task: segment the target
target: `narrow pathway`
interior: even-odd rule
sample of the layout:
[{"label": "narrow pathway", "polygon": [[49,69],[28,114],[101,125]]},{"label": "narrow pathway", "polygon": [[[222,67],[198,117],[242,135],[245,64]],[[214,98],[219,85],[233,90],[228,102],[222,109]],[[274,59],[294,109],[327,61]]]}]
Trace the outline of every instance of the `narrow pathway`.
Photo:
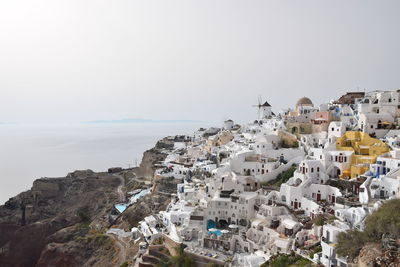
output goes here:
[{"label": "narrow pathway", "polygon": [[116,265],[119,266],[125,262],[126,260],[127,262],[127,251],[129,247],[129,245],[125,240],[124,242],[123,237],[120,237],[114,234],[108,234],[112,240],[113,240],[115,245],[118,249],[118,254],[116,258],[115,257],[116,263]]},{"label": "narrow pathway", "polygon": [[124,190],[122,190],[125,185],[125,181],[124,177],[118,174],[114,174],[112,175],[120,179],[120,184],[117,188],[117,192],[119,196],[119,201],[121,202],[125,202],[126,198],[125,200],[125,195],[123,191]]}]

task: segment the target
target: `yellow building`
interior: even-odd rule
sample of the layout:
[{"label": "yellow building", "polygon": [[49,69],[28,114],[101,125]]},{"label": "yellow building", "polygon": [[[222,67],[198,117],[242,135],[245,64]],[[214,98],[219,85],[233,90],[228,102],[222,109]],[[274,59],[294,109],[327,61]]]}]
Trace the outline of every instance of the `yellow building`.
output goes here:
[{"label": "yellow building", "polygon": [[233,140],[234,138],[233,134],[229,131],[224,131],[212,137],[209,137],[204,148],[208,153],[211,153],[212,152],[212,148],[215,147],[221,146],[226,144]]},{"label": "yellow building", "polygon": [[377,157],[389,151],[389,148],[387,144],[378,139],[370,137],[367,133],[356,131],[347,131],[342,137],[338,138],[336,142],[336,146],[337,150],[353,151],[351,159],[351,168],[342,172],[341,178],[354,178],[359,176],[363,174],[369,170],[369,165],[376,162]]}]

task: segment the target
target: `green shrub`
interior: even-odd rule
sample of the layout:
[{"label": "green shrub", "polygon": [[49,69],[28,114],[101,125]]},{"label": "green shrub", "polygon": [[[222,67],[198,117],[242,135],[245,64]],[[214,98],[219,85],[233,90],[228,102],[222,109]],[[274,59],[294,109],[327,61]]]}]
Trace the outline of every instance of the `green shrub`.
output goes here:
[{"label": "green shrub", "polygon": [[338,238],[337,251],[339,255],[355,258],[366,242],[381,242],[384,235],[388,235],[395,239],[400,238],[400,216],[397,215],[400,208],[400,199],[395,199],[386,202],[376,211],[373,213],[366,219],[364,231],[352,230],[344,232],[338,234]]},{"label": "green shrub", "polygon": [[365,233],[370,241],[376,241],[380,240],[384,234],[388,234],[394,238],[400,238],[400,218],[399,214],[400,206],[400,199],[395,199],[386,202],[375,212],[370,215],[366,220],[365,229]]},{"label": "green shrub", "polygon": [[89,225],[91,222],[91,218],[89,214],[89,211],[87,207],[82,207],[77,210],[77,216],[79,217],[80,221],[83,225]]},{"label": "green shrub", "polygon": [[350,230],[348,231],[339,233],[337,237],[338,239],[337,252],[339,255],[346,256],[352,258],[356,257],[363,246],[367,240],[366,241],[365,235],[364,233],[357,230]]},{"label": "green shrub", "polygon": [[216,263],[209,262],[206,266],[207,267],[222,267],[224,266]]},{"label": "green shrub", "polygon": [[261,265],[260,267],[289,267],[287,266],[294,267],[294,266],[301,267],[312,266],[312,263],[308,260],[298,255],[297,255],[291,254],[293,255],[276,255],[274,256],[266,262]]},{"label": "green shrub", "polygon": [[292,165],[289,169],[277,175],[276,179],[273,180],[264,184],[264,183],[261,185],[274,186],[279,186],[284,183],[288,181],[293,175],[297,167],[296,165]]},{"label": "green shrub", "polygon": [[312,259],[316,253],[318,253],[322,251],[322,247],[320,246],[316,246],[312,248],[309,253],[309,257]]}]

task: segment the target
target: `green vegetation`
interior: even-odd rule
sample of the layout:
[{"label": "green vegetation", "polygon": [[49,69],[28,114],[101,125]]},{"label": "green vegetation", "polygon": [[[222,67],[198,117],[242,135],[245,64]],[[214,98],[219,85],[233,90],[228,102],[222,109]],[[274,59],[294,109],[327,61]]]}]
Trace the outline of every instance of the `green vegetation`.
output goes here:
[{"label": "green vegetation", "polygon": [[192,258],[184,253],[184,249],[185,247],[182,243],[180,246],[176,248],[177,255],[172,257],[172,265],[170,266],[177,267],[190,267],[195,264],[194,263]]},{"label": "green vegetation", "polygon": [[124,263],[119,266],[121,267],[128,267],[129,266],[128,262],[124,262]]},{"label": "green vegetation", "polygon": [[85,236],[76,236],[75,239],[76,242],[83,244],[87,247],[103,247],[107,249],[107,250],[111,248],[112,246],[112,240],[106,235],[102,233],[92,233],[94,234],[89,234]]},{"label": "green vegetation", "polygon": [[261,265],[260,267],[310,267],[312,266],[312,262],[298,255],[293,255],[295,254],[289,255],[283,255],[279,254],[274,256],[266,262]]},{"label": "green vegetation", "polygon": [[191,267],[195,264],[192,258],[184,252],[185,245],[181,244],[180,246],[176,248],[176,255],[172,257],[170,262],[166,263],[167,262],[160,262],[158,265],[157,263],[157,267]]},{"label": "green vegetation", "polygon": [[318,253],[322,251],[322,247],[318,245],[319,246],[316,246],[311,249],[310,248],[309,257],[312,259],[316,253]]},{"label": "green vegetation", "polygon": [[157,267],[170,267],[171,266],[170,263],[164,262],[162,261],[155,266]]},{"label": "green vegetation", "polygon": [[88,207],[84,206],[86,207],[82,207],[77,210],[77,216],[79,217],[80,221],[81,224],[85,225],[89,225],[91,222],[91,216],[90,218]]},{"label": "green vegetation", "polygon": [[324,215],[320,214],[322,215],[318,215],[314,220],[314,224],[318,225],[316,226],[321,226],[325,224],[331,223],[338,218],[334,217],[336,216]]},{"label": "green vegetation", "polygon": [[368,242],[382,242],[382,238],[386,235],[396,239],[400,239],[400,216],[397,215],[400,208],[400,199],[395,199],[386,202],[375,212],[366,219],[364,231],[352,230],[344,232],[338,234],[338,240],[337,251],[339,255],[355,258],[363,246]]},{"label": "green vegetation", "polygon": [[278,186],[278,187],[282,184],[286,182],[292,177],[294,173],[297,168],[297,166],[293,164],[289,169],[277,175],[276,179],[273,180],[265,183],[262,183],[263,186]]},{"label": "green vegetation", "polygon": [[359,252],[367,241],[366,235],[362,232],[357,230],[348,230],[350,231],[343,232],[338,234],[338,239],[337,252],[338,254],[343,256],[347,256],[351,258],[355,258],[358,254]]},{"label": "green vegetation", "polygon": [[206,267],[222,267],[224,266],[216,263],[214,263],[211,262],[207,264]]}]

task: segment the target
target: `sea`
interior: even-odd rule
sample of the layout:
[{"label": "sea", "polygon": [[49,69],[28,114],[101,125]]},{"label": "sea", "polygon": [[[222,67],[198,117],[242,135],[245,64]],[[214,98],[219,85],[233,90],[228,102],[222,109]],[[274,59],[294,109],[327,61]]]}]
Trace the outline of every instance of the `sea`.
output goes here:
[{"label": "sea", "polygon": [[192,135],[198,128],[211,126],[206,122],[145,122],[141,123],[87,123],[65,124],[0,124],[0,205],[4,204],[7,200],[21,192],[30,189],[34,180],[43,177],[63,177],[75,170],[90,169],[94,171],[106,171],[110,167],[121,167],[125,168],[137,166],[141,161],[143,152],[153,147],[158,140],[169,135],[185,134]]}]

